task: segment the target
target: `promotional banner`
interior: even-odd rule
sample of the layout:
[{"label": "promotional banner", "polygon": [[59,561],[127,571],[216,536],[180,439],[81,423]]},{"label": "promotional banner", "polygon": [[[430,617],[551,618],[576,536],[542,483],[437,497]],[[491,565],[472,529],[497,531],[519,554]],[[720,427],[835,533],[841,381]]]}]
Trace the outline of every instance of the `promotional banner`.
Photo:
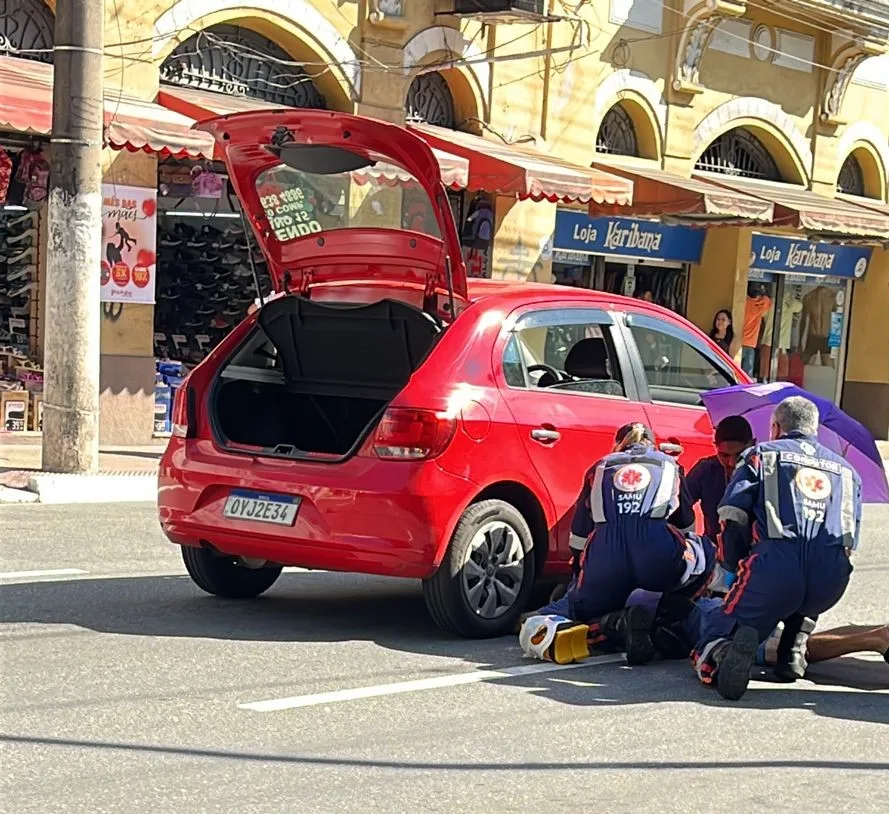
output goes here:
[{"label": "promotional banner", "polygon": [[154,304],[155,300],[156,276],[156,189],[105,184],[103,188],[103,221],[101,279],[101,302]]}]

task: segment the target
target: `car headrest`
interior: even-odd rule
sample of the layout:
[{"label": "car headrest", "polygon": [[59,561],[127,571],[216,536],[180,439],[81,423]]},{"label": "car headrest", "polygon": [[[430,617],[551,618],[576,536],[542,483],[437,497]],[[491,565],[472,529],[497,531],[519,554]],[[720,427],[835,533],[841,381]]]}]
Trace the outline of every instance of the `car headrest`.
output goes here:
[{"label": "car headrest", "polygon": [[565,371],[573,377],[581,379],[610,379],[611,377],[608,367],[608,355],[605,341],[602,337],[585,338],[574,345],[569,352],[565,361]]}]

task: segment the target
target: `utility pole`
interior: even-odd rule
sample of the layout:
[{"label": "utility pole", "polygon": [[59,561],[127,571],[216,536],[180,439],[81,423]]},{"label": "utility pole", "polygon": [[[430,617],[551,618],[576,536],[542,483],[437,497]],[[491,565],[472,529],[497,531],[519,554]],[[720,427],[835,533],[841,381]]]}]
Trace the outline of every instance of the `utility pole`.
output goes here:
[{"label": "utility pole", "polygon": [[100,271],[102,230],[103,68],[104,0],[57,0],[55,17],[53,109],[50,189],[49,194],[44,360],[43,469],[67,473],[86,473],[98,470],[98,427],[100,338]]}]

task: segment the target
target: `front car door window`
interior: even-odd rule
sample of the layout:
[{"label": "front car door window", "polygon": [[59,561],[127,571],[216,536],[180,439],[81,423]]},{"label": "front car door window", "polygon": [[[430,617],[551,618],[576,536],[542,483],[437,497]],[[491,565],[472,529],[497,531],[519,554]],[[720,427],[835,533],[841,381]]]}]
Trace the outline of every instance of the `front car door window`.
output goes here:
[{"label": "front car door window", "polygon": [[738,383],[728,367],[722,364],[706,345],[691,333],[678,327],[647,316],[634,314],[627,317],[627,324],[638,351],[651,401],[692,406],[701,404],[700,393],[732,385]]},{"label": "front car door window", "polygon": [[636,367],[641,377],[639,388],[644,397],[646,388],[651,402],[645,405],[647,422],[654,432],[659,445],[679,443],[683,450],[679,460],[687,472],[701,458],[713,454],[713,427],[701,400],[701,392],[736,384],[737,380],[729,368],[700,337],[676,324],[636,313],[627,315],[625,334],[632,355],[637,358]]}]

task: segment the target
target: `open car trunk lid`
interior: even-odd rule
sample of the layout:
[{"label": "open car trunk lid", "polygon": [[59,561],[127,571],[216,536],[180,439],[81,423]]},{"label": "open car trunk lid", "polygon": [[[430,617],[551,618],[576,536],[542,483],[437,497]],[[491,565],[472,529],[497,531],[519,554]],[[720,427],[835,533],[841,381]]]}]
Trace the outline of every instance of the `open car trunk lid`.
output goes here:
[{"label": "open car trunk lid", "polygon": [[390,291],[404,288],[422,292],[423,308],[449,320],[467,303],[467,281],[458,235],[437,162],[427,143],[404,128],[383,122],[335,112],[308,110],[282,110],[235,114],[205,121],[196,126],[212,133],[226,161],[232,183],[259,242],[276,289],[308,296],[319,286],[367,285]]}]

